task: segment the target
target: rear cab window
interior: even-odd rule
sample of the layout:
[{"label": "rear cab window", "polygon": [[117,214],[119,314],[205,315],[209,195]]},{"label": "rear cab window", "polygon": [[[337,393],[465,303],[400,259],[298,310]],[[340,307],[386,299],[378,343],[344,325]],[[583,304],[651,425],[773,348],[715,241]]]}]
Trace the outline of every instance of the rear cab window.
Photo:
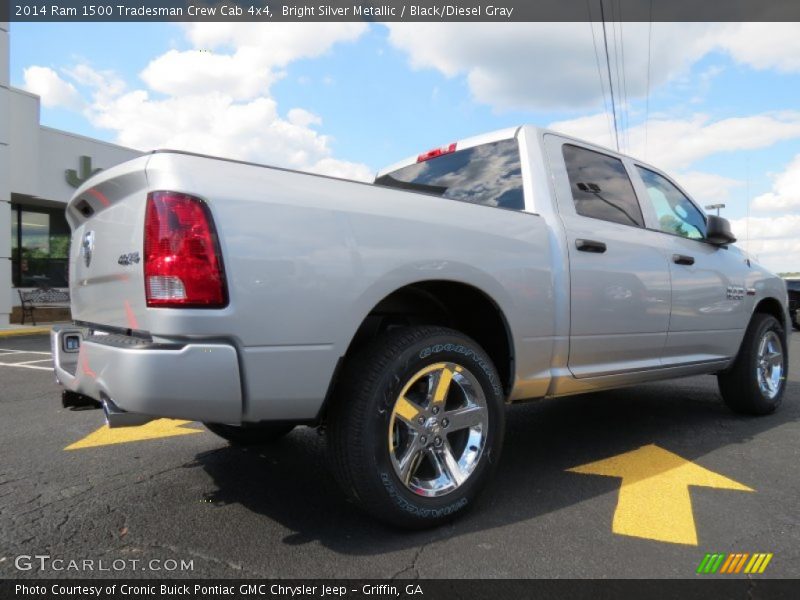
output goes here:
[{"label": "rear cab window", "polygon": [[525,208],[519,146],[516,139],[507,139],[451,152],[398,169],[377,178],[374,184],[383,186],[431,194],[445,198],[487,206],[516,210],[521,210]]},{"label": "rear cab window", "polygon": [[618,158],[571,144],[565,144],[562,150],[576,213],[582,216],[638,227],[644,227],[643,215],[631,181],[623,162]]}]

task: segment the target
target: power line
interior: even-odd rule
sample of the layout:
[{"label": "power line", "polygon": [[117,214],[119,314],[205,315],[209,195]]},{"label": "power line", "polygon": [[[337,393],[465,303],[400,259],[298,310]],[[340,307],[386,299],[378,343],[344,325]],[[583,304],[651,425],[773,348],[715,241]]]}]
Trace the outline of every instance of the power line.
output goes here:
[{"label": "power line", "polygon": [[618,20],[619,18],[616,12],[614,0],[610,0],[611,4],[611,18],[614,66],[614,70],[616,79],[617,93],[616,95],[618,100],[617,105],[619,116],[619,122],[620,136],[622,143],[620,148],[624,149],[625,116],[624,107],[624,100],[623,89],[621,84],[619,46],[617,31],[619,25]]},{"label": "power line", "polygon": [[649,112],[650,90],[651,49],[652,41],[652,32],[653,20],[652,18],[653,2],[654,1],[650,0],[649,5],[648,43],[647,68],[646,101],[644,152],[645,159],[647,158],[648,140]]},{"label": "power line", "polygon": [[615,98],[611,73],[610,59],[608,47],[606,24],[604,13],[604,9],[603,0],[600,0],[601,17],[603,25],[603,35],[605,52],[608,76],[610,92],[615,136],[616,146],[617,151],[619,151],[619,130],[616,111]]},{"label": "power line", "polygon": [[591,32],[596,65],[600,85],[604,108],[604,112],[609,133],[609,139],[613,139],[613,135],[610,111],[609,112],[606,93],[600,63],[599,51],[598,51],[594,29],[594,24],[592,18],[592,14],[590,0],[586,0],[588,15],[589,17],[588,22]]},{"label": "power line", "polygon": [[621,0],[618,0],[619,34],[620,32],[620,44],[622,63],[622,77],[623,103],[622,105],[624,117],[623,128],[623,138],[626,151],[630,151],[630,147],[629,132],[630,128],[629,115],[629,108],[627,84],[626,66],[624,40],[623,25],[624,21],[622,15]]}]

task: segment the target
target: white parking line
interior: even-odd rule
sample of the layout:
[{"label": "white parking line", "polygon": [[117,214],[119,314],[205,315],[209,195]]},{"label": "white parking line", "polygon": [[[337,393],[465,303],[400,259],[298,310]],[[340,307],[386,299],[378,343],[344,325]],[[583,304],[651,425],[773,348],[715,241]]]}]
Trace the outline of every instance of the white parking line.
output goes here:
[{"label": "white parking line", "polygon": [[0,348],[0,357],[6,356],[10,357],[17,356],[21,354],[46,356],[46,358],[31,360],[27,360],[17,363],[10,363],[0,362],[0,367],[17,367],[38,370],[53,371],[53,366],[40,366],[34,363],[50,362],[52,359],[50,352],[21,350]]},{"label": "white parking line", "polygon": [[0,362],[0,367],[18,367],[22,368],[42,370],[53,371],[52,367],[44,367],[26,364],[12,364],[4,363]]},{"label": "white parking line", "polygon": [[53,359],[49,358],[45,358],[47,359],[40,359],[28,361],[21,362],[17,363],[13,363],[14,365],[19,366],[29,365],[30,364],[44,362],[49,362]]}]

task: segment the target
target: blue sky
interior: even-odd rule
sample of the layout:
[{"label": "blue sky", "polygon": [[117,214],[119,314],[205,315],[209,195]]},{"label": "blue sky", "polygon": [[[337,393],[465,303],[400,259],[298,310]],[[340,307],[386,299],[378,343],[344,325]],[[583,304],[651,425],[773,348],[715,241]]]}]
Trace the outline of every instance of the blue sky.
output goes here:
[{"label": "blue sky", "polygon": [[[610,101],[604,54],[596,55],[594,47],[602,42],[602,28],[585,23],[569,24],[319,24],[221,27],[217,24],[53,24],[13,23],[11,30],[11,84],[42,95],[42,124],[148,150],[156,146],[176,147],[357,177],[434,146],[482,132],[525,123],[549,126],[604,144],[610,144],[607,110]],[[750,198],[749,250],[774,269],[800,271],[800,161],[793,163],[800,154],[800,26],[796,24],[655,24],[616,24],[607,29],[617,101],[627,100],[618,117],[630,129],[622,134],[623,149],[652,162],[675,176],[702,203],[726,201],[726,214],[741,232]]]}]

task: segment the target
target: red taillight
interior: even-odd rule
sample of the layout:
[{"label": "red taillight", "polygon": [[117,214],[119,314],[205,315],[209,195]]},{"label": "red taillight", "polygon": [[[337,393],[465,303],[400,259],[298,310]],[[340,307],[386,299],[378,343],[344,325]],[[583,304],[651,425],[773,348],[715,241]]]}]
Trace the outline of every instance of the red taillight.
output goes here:
[{"label": "red taillight", "polygon": [[423,162],[439,156],[455,152],[456,148],[456,143],[451,143],[451,144],[437,148],[421,154],[417,157],[417,162]]},{"label": "red taillight", "polygon": [[227,305],[227,296],[221,256],[212,218],[207,206],[202,200],[184,194],[162,191],[148,193],[145,221],[144,260],[145,289],[147,305],[151,307],[185,307],[218,308]]}]

